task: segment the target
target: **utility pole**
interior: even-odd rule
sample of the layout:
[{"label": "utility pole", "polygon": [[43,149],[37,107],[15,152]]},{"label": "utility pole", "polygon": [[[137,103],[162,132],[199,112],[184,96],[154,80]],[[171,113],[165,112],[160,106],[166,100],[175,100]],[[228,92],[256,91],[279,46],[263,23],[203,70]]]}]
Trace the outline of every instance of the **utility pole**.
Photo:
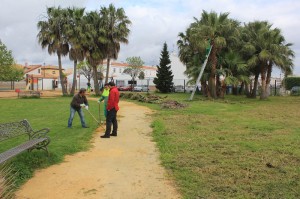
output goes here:
[{"label": "utility pole", "polygon": [[193,100],[194,95],[197,87],[199,84],[201,78],[203,74],[205,68],[207,64],[210,53],[213,47],[213,45],[212,45],[209,50],[208,55],[207,53],[206,58],[203,64],[200,72],[196,82],[195,86],[191,95],[189,99],[190,101]]}]

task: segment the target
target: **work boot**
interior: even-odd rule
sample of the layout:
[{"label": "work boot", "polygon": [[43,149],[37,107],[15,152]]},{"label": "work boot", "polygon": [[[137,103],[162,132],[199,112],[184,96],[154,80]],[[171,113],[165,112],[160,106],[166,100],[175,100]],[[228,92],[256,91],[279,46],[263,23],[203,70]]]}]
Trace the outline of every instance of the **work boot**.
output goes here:
[{"label": "work boot", "polygon": [[100,138],[110,138],[110,135],[109,135],[103,134],[105,135],[100,136]]},{"label": "work boot", "polygon": [[111,136],[117,136],[117,133],[113,133],[111,134],[109,135]]}]

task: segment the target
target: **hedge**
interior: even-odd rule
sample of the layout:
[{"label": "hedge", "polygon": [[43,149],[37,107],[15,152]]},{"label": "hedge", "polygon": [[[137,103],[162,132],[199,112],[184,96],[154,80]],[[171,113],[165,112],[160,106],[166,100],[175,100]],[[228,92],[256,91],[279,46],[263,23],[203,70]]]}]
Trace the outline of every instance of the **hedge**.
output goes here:
[{"label": "hedge", "polygon": [[284,81],[285,83],[285,87],[287,90],[291,90],[292,87],[296,86],[300,86],[300,77],[287,77],[287,79],[286,77]]}]

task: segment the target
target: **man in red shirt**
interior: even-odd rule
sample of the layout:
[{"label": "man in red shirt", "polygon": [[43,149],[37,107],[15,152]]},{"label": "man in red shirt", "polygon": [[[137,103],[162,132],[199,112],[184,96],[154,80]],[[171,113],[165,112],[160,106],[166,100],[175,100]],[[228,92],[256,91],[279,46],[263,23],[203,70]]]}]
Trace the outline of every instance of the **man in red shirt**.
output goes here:
[{"label": "man in red shirt", "polygon": [[[104,138],[110,138],[110,136],[117,136],[117,130],[118,126],[117,119],[117,112],[119,109],[118,102],[119,104],[119,92],[114,82],[110,82],[108,85],[110,89],[107,105],[107,109],[106,126],[106,130],[104,135],[99,137]],[[111,132],[111,125],[113,125],[113,129],[111,134]]]}]

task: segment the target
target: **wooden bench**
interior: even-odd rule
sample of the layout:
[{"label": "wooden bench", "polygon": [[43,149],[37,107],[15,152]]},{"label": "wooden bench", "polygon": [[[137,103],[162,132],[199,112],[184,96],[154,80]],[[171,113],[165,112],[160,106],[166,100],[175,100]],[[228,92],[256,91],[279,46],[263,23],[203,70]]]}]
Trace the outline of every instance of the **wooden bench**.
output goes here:
[{"label": "wooden bench", "polygon": [[41,92],[39,91],[23,91],[19,90],[18,92],[16,91],[18,94],[18,98],[34,97],[40,98],[41,94]]},{"label": "wooden bench", "polygon": [[26,119],[25,119],[19,122],[6,123],[0,124],[0,142],[22,135],[27,135],[29,139],[27,141],[20,145],[10,149],[1,153],[0,154],[0,164],[26,150],[30,151],[34,149],[41,149],[46,151],[48,156],[49,154],[47,148],[47,146],[50,142],[50,138],[46,135],[49,131],[48,127],[34,132],[29,123]]}]

